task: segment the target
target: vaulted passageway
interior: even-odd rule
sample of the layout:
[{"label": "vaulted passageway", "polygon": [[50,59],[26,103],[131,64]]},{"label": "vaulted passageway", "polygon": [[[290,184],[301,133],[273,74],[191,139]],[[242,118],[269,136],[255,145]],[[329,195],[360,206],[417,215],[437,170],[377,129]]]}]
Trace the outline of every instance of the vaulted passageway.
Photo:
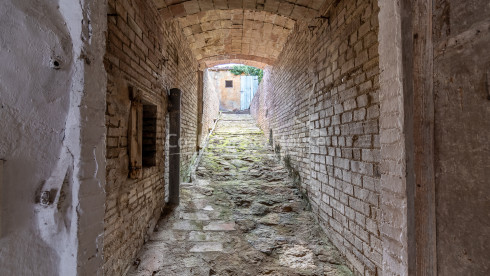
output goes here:
[{"label": "vaulted passageway", "polygon": [[[311,217],[284,238],[302,248],[289,256],[313,253],[314,274],[322,273],[333,263],[317,254],[317,237],[295,243],[310,227],[318,238],[325,235],[342,256],[342,263],[356,275],[490,275],[489,148],[490,51],[490,3],[486,0],[399,0],[159,0],[149,1],[127,0],[0,0],[0,215],[0,275],[119,275],[162,267],[187,271],[201,262],[193,256],[165,263],[171,252],[186,254],[194,246],[193,241],[173,241],[176,247],[157,246],[161,263],[152,264],[142,257],[139,268],[133,266],[140,249],[172,235],[195,232],[172,228],[186,216],[198,226],[211,226],[211,222],[194,219],[205,217],[191,204],[196,199],[215,198],[212,204],[236,230],[219,234],[234,240],[251,254],[225,256],[234,246],[230,243],[215,243],[225,253],[208,253],[219,261],[216,266],[202,268],[224,273],[226,256],[241,265],[244,259],[258,262],[249,268],[255,273],[292,273],[290,264],[280,265],[291,244],[280,248],[281,237],[271,255],[260,251],[263,236],[290,226],[265,221]],[[219,97],[211,85],[213,76],[206,68],[231,62],[261,67],[266,72],[249,109],[262,134],[253,134],[247,143],[267,138],[277,160],[256,171],[250,163],[245,173],[237,170],[247,159],[225,160],[217,167],[205,156],[200,169],[195,168],[219,111]],[[189,183],[196,169],[202,179],[182,188],[183,204],[168,221],[157,224],[168,204],[170,178]],[[251,216],[248,211],[271,192],[286,196],[286,190],[299,205],[287,212],[271,199],[270,216]],[[239,193],[249,191],[242,184],[228,182],[252,176],[264,185],[250,185],[250,207],[234,206]],[[169,158],[172,136],[169,126],[180,124],[180,153]],[[286,167],[291,180],[271,182],[260,172],[276,168],[282,176]],[[260,231],[242,233],[241,219],[253,221]],[[181,91],[181,104],[169,105],[169,92]],[[311,210],[303,211],[295,191],[307,197]],[[220,204],[229,203],[233,212],[227,214]],[[212,211],[206,214],[210,220],[219,220]],[[262,263],[272,266],[271,270],[262,271]],[[199,186],[208,178],[207,189]]]}]

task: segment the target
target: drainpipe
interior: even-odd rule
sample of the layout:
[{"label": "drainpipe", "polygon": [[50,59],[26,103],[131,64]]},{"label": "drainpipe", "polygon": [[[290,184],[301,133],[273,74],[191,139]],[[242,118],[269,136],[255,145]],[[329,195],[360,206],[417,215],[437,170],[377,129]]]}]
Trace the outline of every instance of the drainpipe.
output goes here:
[{"label": "drainpipe", "polygon": [[170,90],[169,101],[169,169],[169,203],[172,205],[178,205],[180,200],[180,127],[181,94],[181,90],[174,88]]}]

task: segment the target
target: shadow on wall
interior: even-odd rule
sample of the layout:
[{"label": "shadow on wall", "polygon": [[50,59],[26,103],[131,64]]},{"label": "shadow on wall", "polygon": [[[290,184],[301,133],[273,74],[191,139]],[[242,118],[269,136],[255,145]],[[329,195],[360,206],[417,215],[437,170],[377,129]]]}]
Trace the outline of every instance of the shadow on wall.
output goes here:
[{"label": "shadow on wall", "polygon": [[272,129],[270,130],[269,139],[269,144],[273,149],[279,161],[282,161],[285,167],[288,172],[289,177],[293,180],[293,184],[298,188],[301,193],[301,197],[305,203],[306,210],[311,211],[311,206],[309,202],[308,190],[303,188],[302,181],[299,171],[294,167],[291,158],[290,154],[286,152],[285,153],[284,157],[282,157],[281,152],[281,147],[279,143],[274,144],[273,135]]}]

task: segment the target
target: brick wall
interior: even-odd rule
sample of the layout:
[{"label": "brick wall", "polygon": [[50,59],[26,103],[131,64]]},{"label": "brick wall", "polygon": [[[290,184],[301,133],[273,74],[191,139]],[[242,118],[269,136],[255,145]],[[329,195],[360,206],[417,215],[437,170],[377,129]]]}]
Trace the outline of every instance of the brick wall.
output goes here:
[{"label": "brick wall", "polygon": [[[167,110],[167,91],[174,87],[182,89],[182,150],[183,154],[181,158],[183,167],[187,166],[195,150],[197,118],[197,62],[192,56],[178,26],[170,22],[163,23],[151,1],[109,0],[108,15],[107,51],[105,61],[108,79],[106,121],[107,129],[107,167],[106,206],[104,240],[104,275],[123,275],[145,239],[146,234],[152,227],[160,215],[160,211],[164,204],[164,175],[165,171],[164,160],[165,151],[164,147]],[[157,125],[156,166],[143,168],[143,177],[135,180],[128,178],[128,123],[130,104],[129,85],[142,92],[144,101],[157,105]]]},{"label": "brick wall", "polygon": [[313,210],[318,216],[320,222],[334,243],[345,255],[359,275],[375,275],[381,272],[382,260],[382,248],[379,230],[380,217],[379,126],[378,7],[376,1],[344,1],[331,7],[323,24],[315,28],[297,24],[276,63],[267,73],[252,104],[252,114],[268,136],[268,128],[272,129],[275,149],[279,151],[282,158],[290,161],[292,172],[300,176],[301,184],[310,201]]},{"label": "brick wall", "polygon": [[219,96],[218,92],[213,75],[209,70],[204,70],[203,75],[203,106],[202,129],[202,136],[201,141],[204,142],[207,135],[212,128],[214,124],[214,120],[217,119],[219,112]]},{"label": "brick wall", "polygon": [[264,73],[262,81],[259,84],[257,91],[252,100],[250,107],[250,113],[256,120],[261,129],[263,130],[266,135],[270,134],[269,122],[268,117],[269,119],[269,107],[266,105],[268,104],[267,97],[271,88],[271,83],[270,79],[272,75],[272,70],[271,72],[272,67],[268,66],[264,69]]}]

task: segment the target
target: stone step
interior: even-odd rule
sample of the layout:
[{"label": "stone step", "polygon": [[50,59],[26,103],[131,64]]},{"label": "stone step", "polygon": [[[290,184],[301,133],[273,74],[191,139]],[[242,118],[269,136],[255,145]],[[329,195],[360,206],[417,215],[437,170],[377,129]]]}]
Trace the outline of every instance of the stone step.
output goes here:
[{"label": "stone step", "polygon": [[203,227],[203,230],[208,231],[235,231],[235,222],[228,222],[216,221],[212,221],[207,225]]},{"label": "stone step", "polygon": [[210,219],[209,215],[205,213],[195,212],[197,213],[182,213],[180,214],[180,218],[186,220],[194,220],[205,221],[209,221]]},{"label": "stone step", "polygon": [[205,252],[222,252],[223,250],[223,244],[219,242],[198,242],[194,244],[194,245],[190,250],[190,252],[196,252],[194,253]]}]

